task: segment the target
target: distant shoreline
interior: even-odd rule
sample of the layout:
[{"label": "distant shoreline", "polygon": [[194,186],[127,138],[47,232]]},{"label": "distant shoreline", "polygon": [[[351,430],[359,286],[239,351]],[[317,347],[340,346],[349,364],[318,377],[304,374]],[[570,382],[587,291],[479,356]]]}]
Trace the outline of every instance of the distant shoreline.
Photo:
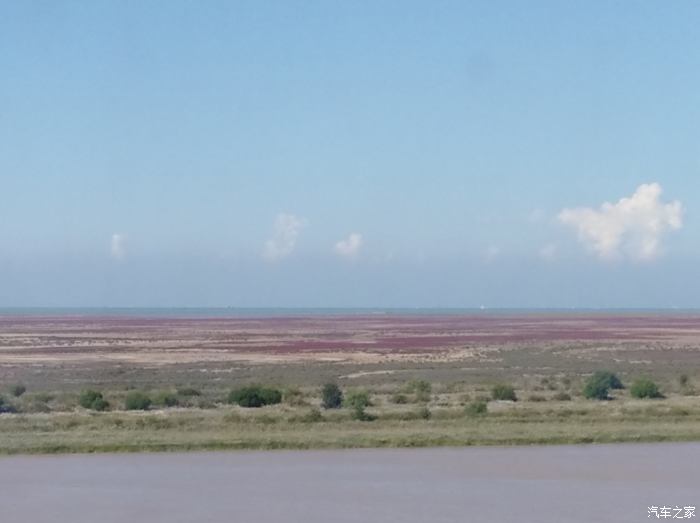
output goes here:
[{"label": "distant shoreline", "polygon": [[486,308],[442,308],[438,307],[396,308],[343,308],[339,307],[317,308],[255,307],[251,308],[239,307],[0,307],[0,316],[114,316],[137,317],[170,317],[177,318],[196,317],[200,318],[253,317],[355,316],[378,315],[409,316],[473,315],[515,316],[544,315],[657,315],[700,315],[700,308]]}]

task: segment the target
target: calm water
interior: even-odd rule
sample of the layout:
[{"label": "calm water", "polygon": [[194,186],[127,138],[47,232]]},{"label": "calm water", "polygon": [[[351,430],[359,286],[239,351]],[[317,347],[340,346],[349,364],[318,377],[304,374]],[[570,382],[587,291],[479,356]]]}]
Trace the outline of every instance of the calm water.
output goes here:
[{"label": "calm water", "polygon": [[700,444],[635,445],[393,450],[102,455],[0,458],[0,522],[55,523],[163,523],[394,522],[398,523],[485,522],[521,523],[646,522],[648,505],[700,505]]}]

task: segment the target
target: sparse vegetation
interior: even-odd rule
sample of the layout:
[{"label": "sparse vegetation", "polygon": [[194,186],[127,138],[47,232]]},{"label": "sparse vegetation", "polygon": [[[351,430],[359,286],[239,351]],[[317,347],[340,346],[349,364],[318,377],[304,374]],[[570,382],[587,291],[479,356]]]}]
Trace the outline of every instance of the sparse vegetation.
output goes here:
[{"label": "sparse vegetation", "polygon": [[504,384],[496,384],[492,389],[492,397],[494,400],[513,401],[517,401],[517,397],[514,389],[512,386]]},{"label": "sparse vegetation", "polygon": [[486,414],[488,410],[488,406],[487,402],[483,401],[476,400],[468,404],[465,409],[465,413],[469,416],[480,416]]},{"label": "sparse vegetation", "polygon": [[201,396],[201,391],[195,388],[191,387],[183,387],[177,389],[177,394],[181,396],[186,397]]},{"label": "sparse vegetation", "polygon": [[322,398],[322,406],[326,409],[337,409],[341,407],[343,403],[343,393],[337,384],[333,383],[326,383],[322,388],[321,394]]},{"label": "sparse vegetation", "polygon": [[284,390],[283,395],[283,400],[287,405],[295,407],[306,406],[308,405],[303,392],[299,387],[289,387]]},{"label": "sparse vegetation", "polygon": [[236,389],[231,391],[228,398],[228,402],[232,404],[236,404],[242,407],[249,408],[259,408],[268,405],[279,404],[282,400],[282,394],[279,389],[257,385],[252,385]]},{"label": "sparse vegetation", "polygon": [[527,400],[530,402],[544,402],[547,400],[544,396],[536,394],[531,394],[533,395],[528,396]]},{"label": "sparse vegetation", "polygon": [[391,399],[392,403],[399,405],[407,404],[409,403],[409,399],[405,394],[401,393],[396,393],[392,395]]},{"label": "sparse vegetation", "polygon": [[26,388],[23,384],[14,384],[10,389],[11,394],[15,397],[20,397],[25,393],[27,389]]},{"label": "sparse vegetation", "polygon": [[414,401],[417,403],[425,403],[429,402],[431,398],[432,386],[428,381],[424,380],[413,380],[408,382],[404,388],[405,392],[414,395]]},{"label": "sparse vegetation", "polygon": [[125,410],[148,410],[152,404],[152,400],[148,395],[141,391],[136,390],[128,393],[125,400]]},{"label": "sparse vegetation", "polygon": [[164,407],[177,407],[180,403],[177,394],[168,391],[164,391],[157,394],[154,398],[153,403],[156,405]]},{"label": "sparse vegetation", "polygon": [[648,378],[637,378],[632,384],[630,388],[630,394],[634,397],[640,399],[650,399],[661,398],[662,396],[656,383]]},{"label": "sparse vegetation", "polygon": [[79,404],[84,408],[97,411],[104,411],[109,407],[109,403],[104,398],[102,393],[98,391],[88,389],[81,392],[79,398]]},{"label": "sparse vegetation", "polygon": [[350,392],[346,395],[345,402],[346,406],[352,409],[352,415],[354,419],[365,421],[371,421],[375,419],[374,417],[367,414],[365,408],[371,405],[370,397],[368,391],[364,390],[355,390]]},{"label": "sparse vegetation", "polygon": [[572,400],[571,395],[565,392],[557,392],[552,398],[556,401],[570,401]]}]

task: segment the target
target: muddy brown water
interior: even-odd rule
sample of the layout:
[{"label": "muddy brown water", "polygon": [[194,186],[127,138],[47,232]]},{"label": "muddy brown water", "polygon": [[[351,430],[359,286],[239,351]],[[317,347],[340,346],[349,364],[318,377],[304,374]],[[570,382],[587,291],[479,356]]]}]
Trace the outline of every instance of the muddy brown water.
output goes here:
[{"label": "muddy brown water", "polygon": [[637,522],[648,521],[648,505],[700,506],[700,443],[542,447],[250,452],[40,456],[0,457],[0,521],[31,523],[146,523],[391,522],[401,523],[444,522]]}]

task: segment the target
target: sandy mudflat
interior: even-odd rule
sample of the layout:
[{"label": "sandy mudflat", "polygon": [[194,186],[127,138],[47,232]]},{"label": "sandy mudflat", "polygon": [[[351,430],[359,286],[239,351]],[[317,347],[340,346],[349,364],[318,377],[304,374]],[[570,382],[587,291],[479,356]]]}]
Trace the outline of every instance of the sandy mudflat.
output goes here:
[{"label": "sandy mudflat", "polygon": [[700,505],[700,443],[679,444],[575,446],[547,447],[218,453],[45,456],[0,458],[0,520],[11,522],[53,523],[136,522],[160,523],[195,522],[306,522],[519,522],[646,522],[648,505]]}]

